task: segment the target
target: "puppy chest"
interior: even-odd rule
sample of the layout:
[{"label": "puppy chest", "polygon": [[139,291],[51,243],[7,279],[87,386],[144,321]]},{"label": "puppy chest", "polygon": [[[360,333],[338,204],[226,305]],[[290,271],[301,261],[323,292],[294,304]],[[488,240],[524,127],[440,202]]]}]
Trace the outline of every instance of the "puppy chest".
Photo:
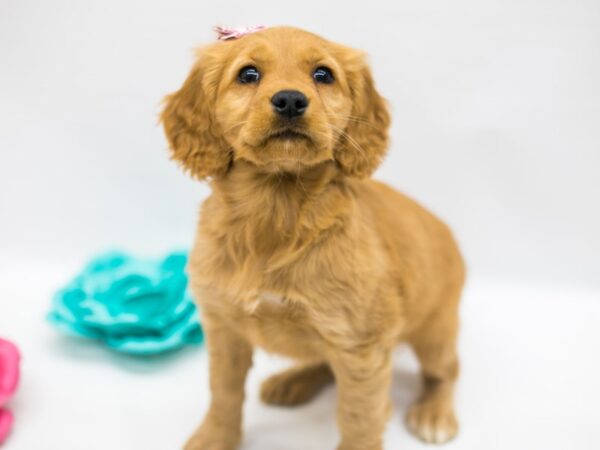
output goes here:
[{"label": "puppy chest", "polygon": [[322,346],[318,334],[311,328],[306,310],[301,306],[286,298],[270,292],[262,292],[257,295],[245,300],[241,306],[243,310],[239,323],[242,332],[253,345],[258,346],[269,352],[283,355],[291,358],[311,360],[320,355]]},{"label": "puppy chest", "polygon": [[292,309],[292,305],[290,301],[281,295],[270,292],[263,292],[251,297],[244,302],[244,308],[250,315],[255,314],[259,309],[264,313],[275,315],[284,315],[293,313]]}]

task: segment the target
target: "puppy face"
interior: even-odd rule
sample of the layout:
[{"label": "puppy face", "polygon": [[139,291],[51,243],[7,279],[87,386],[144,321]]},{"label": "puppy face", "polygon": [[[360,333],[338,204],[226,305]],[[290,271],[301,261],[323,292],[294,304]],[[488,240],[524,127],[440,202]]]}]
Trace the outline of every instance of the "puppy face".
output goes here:
[{"label": "puppy face", "polygon": [[353,176],[367,176],[377,166],[386,149],[389,116],[383,100],[376,91],[362,54],[354,50],[332,43],[312,34],[294,28],[272,28],[234,40],[216,43],[200,52],[198,61],[181,89],[168,98],[161,118],[175,158],[197,178],[224,175],[232,164],[241,159],[249,161],[262,170],[271,172],[300,170],[333,159],[345,174]]},{"label": "puppy face", "polygon": [[290,32],[273,34],[264,32],[240,40],[231,60],[225,69],[219,91],[219,100],[216,106],[216,118],[225,131],[225,137],[234,150],[234,157],[247,159],[258,165],[276,170],[296,167],[300,165],[312,165],[327,159],[333,159],[333,149],[337,138],[346,127],[352,108],[352,102],[347,78],[338,60],[330,49],[326,48],[321,40],[307,33]]}]

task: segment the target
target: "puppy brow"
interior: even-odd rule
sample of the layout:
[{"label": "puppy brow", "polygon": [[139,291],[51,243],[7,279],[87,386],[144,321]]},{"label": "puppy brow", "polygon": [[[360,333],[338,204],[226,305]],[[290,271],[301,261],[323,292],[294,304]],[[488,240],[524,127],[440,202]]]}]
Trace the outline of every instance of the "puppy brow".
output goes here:
[{"label": "puppy brow", "polygon": [[256,66],[259,68],[263,68],[268,65],[269,61],[268,59],[258,56],[248,54],[237,58],[236,58],[232,64],[232,66],[239,70],[240,69],[245,66],[251,65]]},{"label": "puppy brow", "polygon": [[321,66],[325,66],[329,68],[333,71],[339,71],[339,64],[332,58],[328,56],[311,56],[304,59],[304,63],[314,68]]},{"label": "puppy brow", "polygon": [[261,66],[263,67],[267,65],[267,60],[261,58],[249,57],[250,58],[245,58],[242,60],[240,60],[241,67],[245,65],[250,65]]}]

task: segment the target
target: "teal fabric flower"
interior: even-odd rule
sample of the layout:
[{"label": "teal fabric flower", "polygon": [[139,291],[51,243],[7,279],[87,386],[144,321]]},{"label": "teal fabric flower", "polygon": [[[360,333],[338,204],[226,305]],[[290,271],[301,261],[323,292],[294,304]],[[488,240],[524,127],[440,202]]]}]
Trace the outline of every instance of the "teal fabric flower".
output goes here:
[{"label": "teal fabric flower", "polygon": [[173,253],[158,261],[138,259],[119,252],[113,252],[95,258],[67,286],[56,293],[53,300],[53,308],[48,317],[52,324],[66,332],[100,341],[112,349],[129,354],[150,355],[170,351],[188,344],[198,344],[202,342],[203,336],[196,309],[187,291],[187,277],[185,273],[186,253]]}]

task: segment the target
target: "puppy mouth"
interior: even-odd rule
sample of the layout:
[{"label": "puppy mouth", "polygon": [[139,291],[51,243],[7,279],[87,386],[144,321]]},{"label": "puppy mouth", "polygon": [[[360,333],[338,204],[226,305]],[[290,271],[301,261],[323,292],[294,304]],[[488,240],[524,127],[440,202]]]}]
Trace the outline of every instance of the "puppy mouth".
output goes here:
[{"label": "puppy mouth", "polygon": [[268,136],[267,140],[287,141],[291,142],[310,141],[312,140],[308,134],[302,131],[295,129],[287,128],[282,130],[278,130],[272,133]]}]

